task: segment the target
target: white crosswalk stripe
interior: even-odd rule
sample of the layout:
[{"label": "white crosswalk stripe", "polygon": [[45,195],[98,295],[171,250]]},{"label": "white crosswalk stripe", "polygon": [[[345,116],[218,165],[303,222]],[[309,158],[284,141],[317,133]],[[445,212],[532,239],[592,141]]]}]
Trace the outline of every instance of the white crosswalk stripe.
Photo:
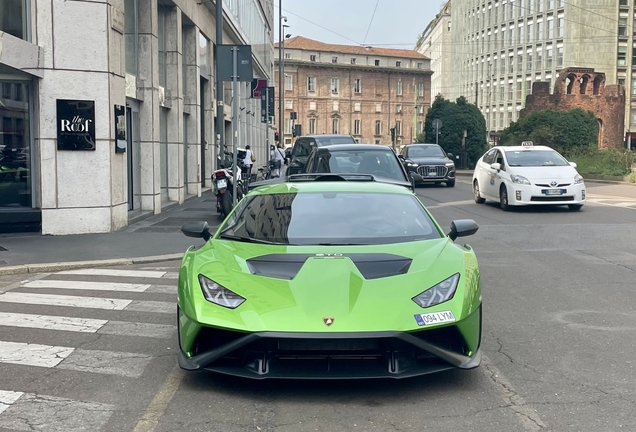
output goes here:
[{"label": "white crosswalk stripe", "polygon": [[[78,380],[91,380],[91,375],[128,380],[141,379],[153,360],[166,352],[176,334],[176,326],[174,322],[177,266],[156,268],[130,269],[97,268],[63,271],[26,280],[0,294],[0,367],[12,374],[10,381],[2,380],[0,392],[0,429],[21,430],[33,430],[33,424],[47,424],[42,430],[88,430],[98,432],[106,425],[117,407],[99,402],[73,399],[72,388],[65,388],[68,374],[80,374]],[[57,370],[58,374],[47,376],[47,381],[59,376],[60,384],[42,390],[43,395],[31,393],[33,387],[27,381],[24,388],[20,387],[20,376],[31,377],[36,370]]]},{"label": "white crosswalk stripe", "polygon": [[593,196],[586,199],[586,203],[589,204],[601,206],[609,206],[630,209],[636,210],[636,199],[622,198],[611,198],[599,196]]}]

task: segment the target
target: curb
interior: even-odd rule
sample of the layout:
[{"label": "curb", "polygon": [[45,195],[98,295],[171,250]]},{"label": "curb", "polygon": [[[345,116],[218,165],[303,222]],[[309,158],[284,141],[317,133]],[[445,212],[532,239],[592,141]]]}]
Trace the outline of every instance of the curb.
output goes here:
[{"label": "curb", "polygon": [[137,264],[143,264],[167,261],[181,260],[183,256],[183,252],[176,254],[172,254],[131,258],[111,259],[84,261],[75,261],[59,263],[50,263],[28,264],[13,266],[0,267],[0,276],[21,274],[53,272],[66,270],[87,268],[96,267],[104,267],[121,266]]}]

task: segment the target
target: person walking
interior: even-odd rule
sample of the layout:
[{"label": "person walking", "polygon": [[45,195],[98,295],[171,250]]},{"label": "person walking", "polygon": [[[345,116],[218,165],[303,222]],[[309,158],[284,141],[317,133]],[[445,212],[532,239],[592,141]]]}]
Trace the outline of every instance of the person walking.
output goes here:
[{"label": "person walking", "polygon": [[250,145],[246,145],[246,154],[244,162],[245,169],[246,171],[247,179],[251,179],[253,165],[256,159],[252,152],[250,148]]},{"label": "person walking", "polygon": [[273,178],[277,177],[281,177],[283,166],[285,161],[285,157],[284,153],[282,149],[282,145],[279,141],[274,151],[274,154],[272,159],[274,163],[274,168],[272,171],[272,176]]}]

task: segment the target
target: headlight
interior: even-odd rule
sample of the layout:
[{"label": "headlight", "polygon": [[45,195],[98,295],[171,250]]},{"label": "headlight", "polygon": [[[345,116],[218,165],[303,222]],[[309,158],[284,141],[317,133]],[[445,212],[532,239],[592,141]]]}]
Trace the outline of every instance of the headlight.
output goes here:
[{"label": "headlight", "polygon": [[207,301],[208,301],[223,307],[234,309],[241,305],[246,299],[224,287],[209,279],[202,275],[199,275],[199,280],[203,294]]},{"label": "headlight", "polygon": [[446,163],[445,166],[448,167],[453,167],[455,166],[453,162],[448,162],[450,163]]},{"label": "headlight", "polygon": [[412,299],[416,303],[423,308],[425,308],[440,304],[449,300],[453,297],[459,281],[460,274],[458,273],[454,275],[421,293]]},{"label": "headlight", "polygon": [[577,174],[574,178],[574,183],[576,184],[580,184],[584,182],[584,178],[579,174]]},{"label": "headlight", "polygon": [[411,167],[415,167],[415,168],[419,166],[419,164],[413,162],[409,162],[408,161],[407,166]]},{"label": "headlight", "polygon": [[513,175],[510,176],[513,183],[529,185],[531,184],[528,179],[522,176],[513,174]]}]

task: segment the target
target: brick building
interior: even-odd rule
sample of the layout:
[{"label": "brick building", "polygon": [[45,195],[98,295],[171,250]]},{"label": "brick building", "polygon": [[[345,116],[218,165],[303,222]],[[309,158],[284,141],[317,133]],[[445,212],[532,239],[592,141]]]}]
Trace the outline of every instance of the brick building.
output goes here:
[{"label": "brick building", "polygon": [[623,148],[624,125],[625,90],[622,85],[605,85],[606,78],[604,73],[597,72],[589,68],[566,68],[561,71],[555,83],[553,94],[550,94],[550,84],[546,82],[537,82],[533,83],[532,93],[526,97],[525,108],[520,111],[520,119],[531,112],[549,109],[560,111],[566,111],[578,108],[593,112],[599,121],[599,133],[598,144],[599,148]]},{"label": "brick building", "polygon": [[[284,105],[285,111],[284,142],[290,145],[292,141],[292,130],[295,124],[301,124],[301,134],[341,133],[353,135],[358,142],[391,145],[390,128],[397,127],[397,145],[413,142],[417,134],[423,130],[425,117],[430,105],[431,78],[430,61],[427,57],[413,50],[409,50],[328,44],[298,36],[284,42]],[[274,83],[278,85],[278,60],[276,60]],[[276,88],[276,114],[278,114],[278,88]],[[297,120],[291,120],[291,112],[296,112]]]}]

